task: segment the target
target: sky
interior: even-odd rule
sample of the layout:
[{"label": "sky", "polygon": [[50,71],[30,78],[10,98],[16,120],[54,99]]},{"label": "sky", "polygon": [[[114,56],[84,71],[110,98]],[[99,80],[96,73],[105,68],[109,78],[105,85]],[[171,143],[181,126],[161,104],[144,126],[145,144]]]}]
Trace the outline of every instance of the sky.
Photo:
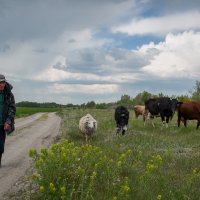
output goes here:
[{"label": "sky", "polygon": [[194,88],[196,82],[200,76],[200,0],[194,0],[69,0],[36,0],[32,1],[22,0],[0,0],[0,74],[4,74],[8,82],[12,84],[16,102],[26,101],[37,102],[55,102],[61,104],[80,104],[92,101],[99,103],[117,102],[122,96],[126,94],[133,98],[139,93],[146,91],[155,94],[162,93],[166,95],[185,95]]}]

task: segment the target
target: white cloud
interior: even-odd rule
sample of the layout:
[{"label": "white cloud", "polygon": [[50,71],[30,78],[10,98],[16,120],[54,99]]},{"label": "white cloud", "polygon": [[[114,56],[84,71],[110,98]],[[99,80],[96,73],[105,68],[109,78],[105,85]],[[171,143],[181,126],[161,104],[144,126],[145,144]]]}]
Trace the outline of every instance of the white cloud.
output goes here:
[{"label": "white cloud", "polygon": [[38,75],[33,78],[36,80],[48,82],[62,81],[73,80],[79,81],[80,80],[96,80],[96,81],[100,79],[100,77],[96,75],[92,74],[73,73],[68,72],[64,70],[57,69],[50,67],[49,69],[45,70]]},{"label": "white cloud", "polygon": [[188,12],[172,14],[164,16],[135,19],[134,19],[129,23],[111,28],[113,32],[116,33],[118,32],[123,33],[130,35],[144,35],[148,34],[157,35],[162,35],[162,36],[170,32],[174,32],[187,30],[192,29],[200,29],[200,11],[195,10],[191,11],[188,11]]},{"label": "white cloud", "polygon": [[[142,71],[148,74],[150,74],[159,78],[169,79],[172,78],[188,78],[199,79],[200,73],[199,57],[200,53],[200,32],[188,31],[190,32],[185,32],[181,34],[168,34],[164,42],[154,45],[150,44],[149,49],[153,48],[158,49],[160,53],[156,54],[150,61],[150,64],[143,67]],[[148,51],[148,46],[145,44],[145,48],[141,47],[141,50],[144,50]]]},{"label": "white cloud", "polygon": [[[15,42],[9,41],[12,45],[8,50],[4,52],[0,52],[0,69],[4,74],[8,74],[12,79],[19,78],[35,79],[35,77],[42,77],[42,72],[46,71],[51,67],[60,64],[60,68],[67,68],[67,64],[68,60],[73,59],[75,52],[90,48],[91,49],[99,48],[103,46],[112,42],[112,40],[103,39],[99,39],[94,37],[94,32],[87,30],[84,30],[76,32],[75,31],[62,33],[58,38],[51,42],[47,41],[37,40],[32,40],[24,42]],[[50,75],[50,78],[57,76],[55,75]],[[60,77],[65,76],[64,74]]]},{"label": "white cloud", "polygon": [[76,84],[57,84],[57,83],[52,86],[49,87],[50,92],[53,93],[59,93],[64,94],[71,93],[88,94],[109,94],[114,93],[118,91],[118,86],[114,84],[92,84],[88,85]]},{"label": "white cloud", "polygon": [[99,48],[110,43],[111,43],[115,42],[111,39],[99,38],[98,39],[94,37],[95,33],[96,32],[90,29],[82,29],[84,30],[74,31],[66,31],[60,35],[55,45],[55,48],[61,50],[62,52],[66,52],[67,50],[74,51],[78,49],[81,50],[81,49],[90,48]]},{"label": "white cloud", "polygon": [[127,72],[121,73],[109,73],[108,75],[104,75],[104,76],[94,74],[86,73],[74,73],[68,72],[64,70],[52,68],[50,66],[50,68],[42,72],[37,76],[35,76],[33,80],[41,81],[46,82],[68,81],[70,82],[71,81],[76,82],[74,81],[81,82],[79,81],[86,82],[94,82],[94,81],[98,82],[119,83],[134,82],[138,80],[140,80],[140,74],[136,73],[125,73]]}]

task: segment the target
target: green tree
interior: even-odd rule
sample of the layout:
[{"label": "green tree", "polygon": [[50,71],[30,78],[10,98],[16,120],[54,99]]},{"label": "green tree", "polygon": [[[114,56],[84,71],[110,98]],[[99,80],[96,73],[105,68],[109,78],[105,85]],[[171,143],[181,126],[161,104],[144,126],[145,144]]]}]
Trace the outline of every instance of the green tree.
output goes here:
[{"label": "green tree", "polygon": [[182,102],[189,101],[190,101],[190,97],[187,95],[180,95],[182,96],[177,96],[178,101]]},{"label": "green tree", "polygon": [[91,101],[87,103],[86,106],[88,108],[95,108],[96,105],[94,101]]},{"label": "green tree", "polygon": [[133,105],[133,101],[129,95],[125,94],[123,96],[122,94],[120,101],[117,102],[118,105],[123,105],[129,107],[131,107]]},{"label": "green tree", "polygon": [[196,85],[194,87],[194,91],[189,92],[191,93],[191,98],[194,100],[198,100],[196,101],[200,100],[200,81],[196,81]]},{"label": "green tree", "polygon": [[134,105],[139,104],[140,105],[144,105],[145,100],[146,100],[150,98],[156,97],[157,96],[146,91],[144,91],[136,95],[134,99],[133,98],[133,103]]},{"label": "green tree", "polygon": [[106,109],[107,108],[107,104],[105,103],[98,103],[100,104],[96,104],[96,108],[99,109]]}]

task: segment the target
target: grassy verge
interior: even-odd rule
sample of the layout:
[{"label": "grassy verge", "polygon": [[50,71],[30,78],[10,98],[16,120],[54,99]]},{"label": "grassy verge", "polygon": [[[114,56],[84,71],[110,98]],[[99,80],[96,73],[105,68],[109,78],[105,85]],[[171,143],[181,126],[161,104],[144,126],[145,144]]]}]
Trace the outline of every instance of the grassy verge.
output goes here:
[{"label": "grassy verge", "polygon": [[17,107],[16,110],[16,116],[17,118],[22,117],[28,116],[39,112],[57,112],[61,110],[62,109],[56,108],[37,108],[21,107]]},{"label": "grassy verge", "polygon": [[[124,136],[116,137],[115,132],[114,110],[63,110],[60,114],[64,122],[62,128],[63,139],[60,143],[52,145],[50,150],[44,149],[40,152],[30,151],[30,155],[35,161],[35,173],[29,177],[27,182],[31,183],[30,194],[31,199],[124,199],[130,199],[145,200],[152,199],[156,200],[163,199],[185,200],[187,199],[196,200],[200,199],[200,130],[196,130],[196,122],[190,122],[187,129],[182,126],[178,128],[176,122],[176,115],[170,124],[168,129],[161,128],[160,118],[156,119],[156,128],[153,128],[149,122],[145,127],[141,119],[135,119],[133,112],[130,112],[130,117],[128,131]],[[78,123],[80,118],[87,113],[91,113],[98,122],[98,127],[97,132],[87,145],[78,128]]]}]

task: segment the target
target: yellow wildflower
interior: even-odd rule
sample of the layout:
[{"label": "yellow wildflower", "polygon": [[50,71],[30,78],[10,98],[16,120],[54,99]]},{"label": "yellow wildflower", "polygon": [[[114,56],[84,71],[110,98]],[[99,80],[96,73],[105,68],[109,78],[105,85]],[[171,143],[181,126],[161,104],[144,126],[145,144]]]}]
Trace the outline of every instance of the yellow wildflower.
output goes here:
[{"label": "yellow wildflower", "polygon": [[40,192],[43,192],[44,190],[44,186],[40,186]]},{"label": "yellow wildflower", "polygon": [[50,191],[55,192],[56,190],[56,189],[53,183],[50,183],[50,184],[49,188],[50,186]]},{"label": "yellow wildflower", "polygon": [[29,180],[29,176],[25,175],[27,176],[24,176],[24,180],[27,181]]},{"label": "yellow wildflower", "polygon": [[158,195],[157,198],[157,200],[161,200],[162,196],[160,195]]},{"label": "yellow wildflower", "polygon": [[49,152],[49,157],[54,157],[54,153],[51,149]]},{"label": "yellow wildflower", "polygon": [[128,155],[130,155],[132,151],[131,150],[130,148],[127,152]]},{"label": "yellow wildflower", "polygon": [[122,163],[121,161],[118,161],[117,166],[120,167],[121,167]]},{"label": "yellow wildflower", "polygon": [[64,186],[60,188],[61,193],[64,194],[65,194],[66,190]]},{"label": "yellow wildflower", "polygon": [[47,154],[47,148],[42,148],[41,151],[41,153],[46,154]]},{"label": "yellow wildflower", "polygon": [[130,191],[130,187],[128,185],[124,185],[123,187],[123,191],[126,193],[128,193]]},{"label": "yellow wildflower", "polygon": [[92,176],[92,178],[95,178],[97,174],[95,171],[93,171]]},{"label": "yellow wildflower", "polygon": [[37,151],[34,149],[30,149],[29,152],[29,157],[33,157],[37,155]]},{"label": "yellow wildflower", "polygon": [[125,158],[125,154],[123,154],[125,153],[121,154],[120,159],[121,160]]},{"label": "yellow wildflower", "polygon": [[193,174],[196,174],[197,173],[197,169],[195,169],[197,168],[193,169]]}]

